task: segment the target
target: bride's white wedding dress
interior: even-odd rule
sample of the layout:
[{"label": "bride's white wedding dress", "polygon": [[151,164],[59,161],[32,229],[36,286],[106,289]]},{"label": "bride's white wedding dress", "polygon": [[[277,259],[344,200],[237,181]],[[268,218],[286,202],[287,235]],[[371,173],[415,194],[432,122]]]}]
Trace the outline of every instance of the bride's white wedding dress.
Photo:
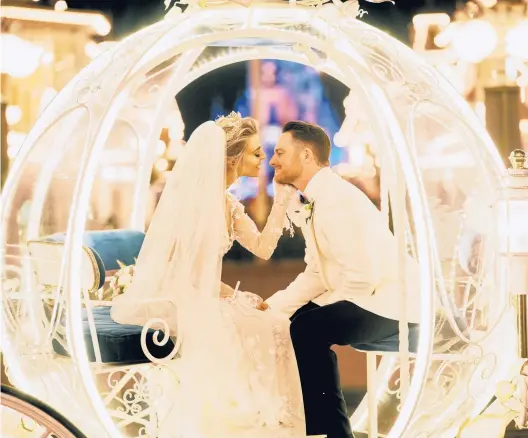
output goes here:
[{"label": "bride's white wedding dress", "polygon": [[166,368],[176,370],[179,383],[177,393],[169,396],[174,402],[173,407],[163,409],[171,412],[161,420],[164,435],[173,438],[298,438],[306,436],[302,395],[296,360],[289,333],[289,320],[280,314],[254,308],[260,297],[252,293],[239,291],[231,297],[221,298],[221,260],[235,240],[258,257],[269,258],[275,249],[284,227],[287,205],[287,198],[277,196],[265,227],[261,234],[238,200],[225,193],[225,154],[226,140],[224,131],[213,122],[206,122],[193,133],[186,146],[187,152],[179,160],[168,178],[139,255],[132,284],[126,292],[115,300],[112,309],[112,318],[119,323],[152,327],[154,322],[182,342],[179,358],[165,363]]},{"label": "bride's white wedding dress", "polygon": [[[204,418],[205,422],[216,425],[210,437],[219,438],[219,427],[232,438],[244,437],[257,438],[305,437],[305,422],[301,388],[294,350],[291,343],[289,331],[290,321],[281,314],[270,311],[261,311],[254,308],[260,297],[252,293],[239,291],[232,297],[222,299],[220,307],[227,321],[231,323],[235,334],[243,349],[243,358],[238,364],[236,373],[239,379],[248,382],[246,397],[247,405],[235,410],[226,418]],[[225,233],[222,256],[231,248],[235,240],[258,257],[267,259],[273,253],[282,234],[287,206],[275,203],[261,234],[252,219],[245,213],[243,204],[228,194],[232,214],[231,231]],[[230,404],[234,401],[226,398],[225,403]],[[236,418],[235,422],[230,425],[230,418]],[[245,431],[244,424],[250,425]],[[217,416],[213,411],[211,417]]]}]

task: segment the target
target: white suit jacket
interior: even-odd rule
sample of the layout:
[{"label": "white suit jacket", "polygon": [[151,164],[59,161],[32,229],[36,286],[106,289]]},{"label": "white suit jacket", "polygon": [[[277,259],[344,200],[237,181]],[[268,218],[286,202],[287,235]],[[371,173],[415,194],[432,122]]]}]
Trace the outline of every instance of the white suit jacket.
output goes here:
[{"label": "white suit jacket", "polygon": [[[403,276],[399,275],[397,241],[390,231],[387,222],[381,213],[362,191],[327,168],[323,168],[314,175],[304,193],[305,197],[314,203],[312,219],[308,219],[304,206],[298,201],[292,205],[289,215],[297,225],[301,226],[306,242],[306,269],[285,289],[277,292],[266,301],[272,309],[290,316],[298,309],[310,301],[322,306],[343,300],[348,300],[369,311],[390,319],[399,320],[402,314],[402,294]],[[405,262],[407,322],[419,322],[420,299],[419,268],[417,261],[408,255]]]}]

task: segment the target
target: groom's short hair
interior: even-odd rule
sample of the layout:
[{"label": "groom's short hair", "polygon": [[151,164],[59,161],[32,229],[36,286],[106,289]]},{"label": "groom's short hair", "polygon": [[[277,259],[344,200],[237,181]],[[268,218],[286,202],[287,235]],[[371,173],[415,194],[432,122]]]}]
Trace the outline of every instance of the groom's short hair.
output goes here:
[{"label": "groom's short hair", "polygon": [[290,133],[294,139],[307,145],[313,152],[318,164],[324,166],[328,166],[331,148],[331,143],[329,138],[325,131],[318,125],[302,121],[290,121],[283,126],[283,133]]}]

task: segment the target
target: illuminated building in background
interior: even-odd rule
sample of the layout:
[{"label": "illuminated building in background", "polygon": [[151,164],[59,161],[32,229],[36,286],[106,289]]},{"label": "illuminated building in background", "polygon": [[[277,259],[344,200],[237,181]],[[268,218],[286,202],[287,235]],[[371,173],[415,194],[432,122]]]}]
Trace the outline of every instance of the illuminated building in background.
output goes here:
[{"label": "illuminated building in background", "polygon": [[[331,165],[336,165],[347,160],[347,151],[336,146],[333,139],[342,122],[338,114],[332,107],[329,100],[326,96],[319,72],[313,68],[299,64],[286,61],[270,60],[264,60],[257,63],[260,67],[259,72],[258,83],[253,83],[249,69],[247,75],[247,86],[242,95],[236,100],[234,110],[239,112],[244,116],[252,116],[258,119],[261,133],[261,140],[267,156],[271,158],[275,144],[282,131],[282,126],[289,121],[296,120],[302,120],[318,124],[326,130],[332,142]],[[251,199],[257,196],[259,182],[254,179],[244,178],[233,189],[236,195],[242,199]],[[214,99],[210,116],[213,120],[220,114],[230,112],[232,108],[225,108],[221,99]],[[264,167],[266,191],[270,196],[274,195],[272,182],[274,170],[268,165]]]},{"label": "illuminated building in background", "polygon": [[520,147],[528,148],[528,42],[528,4],[521,0],[488,0],[484,1],[461,3],[453,17],[441,13],[416,15],[413,20],[415,37],[413,48],[422,54],[439,69],[468,100],[484,123],[498,147],[506,164],[509,153],[513,150]]},{"label": "illuminated building in background", "polygon": [[[61,89],[92,59],[86,48],[95,44],[92,39],[107,36],[111,30],[111,24],[105,16],[99,13],[64,10],[55,10],[50,8],[15,6],[2,6],[2,32],[0,39],[2,61],[1,65],[2,81],[2,109],[7,125],[8,132],[3,133],[2,142],[2,150],[9,162],[16,156],[29,130],[36,122],[43,110]],[[8,162],[2,161],[2,177],[8,172]]]}]

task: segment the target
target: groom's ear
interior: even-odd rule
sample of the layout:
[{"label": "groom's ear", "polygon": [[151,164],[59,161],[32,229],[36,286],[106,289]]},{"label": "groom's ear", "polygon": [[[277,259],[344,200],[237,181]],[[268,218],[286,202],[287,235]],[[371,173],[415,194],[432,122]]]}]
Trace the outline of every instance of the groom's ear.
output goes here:
[{"label": "groom's ear", "polygon": [[310,159],[313,159],[313,152],[310,148],[306,147],[305,147],[302,152],[302,158],[306,161],[310,161]]}]

